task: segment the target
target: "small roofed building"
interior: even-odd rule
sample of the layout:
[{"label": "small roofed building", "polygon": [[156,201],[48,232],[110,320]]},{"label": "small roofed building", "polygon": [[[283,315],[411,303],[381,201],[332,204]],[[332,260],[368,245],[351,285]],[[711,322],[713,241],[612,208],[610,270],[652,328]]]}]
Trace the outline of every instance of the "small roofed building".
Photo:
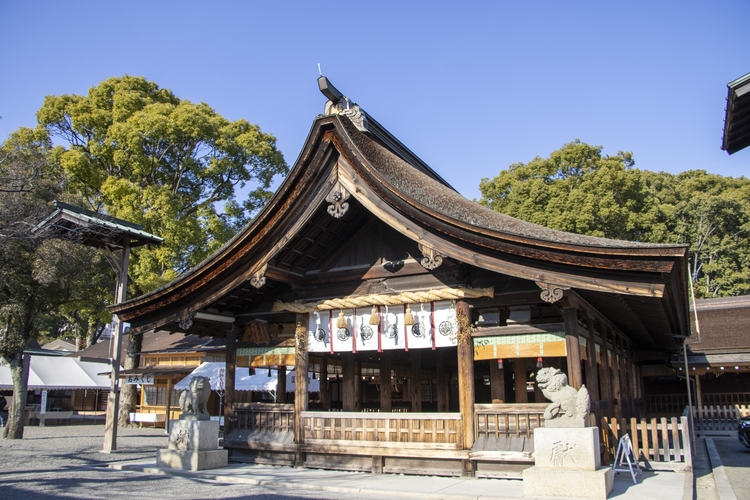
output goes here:
[{"label": "small roofed building", "polygon": [[[142,348],[140,355],[140,364],[138,368],[119,371],[121,380],[126,382],[130,376],[149,375],[154,383],[138,384],[140,388],[139,403],[131,421],[164,426],[168,420],[180,418],[179,393],[173,391],[173,386],[204,362],[224,361],[225,355],[224,339],[189,336],[179,332],[175,333],[161,330],[143,333]],[[112,342],[104,340],[83,350],[67,355],[85,360],[100,360],[105,361],[111,358],[114,351]],[[121,336],[120,365],[124,364],[130,333]],[[213,395],[208,404],[211,414],[219,414],[219,398]],[[100,409],[105,409],[107,401],[98,398]],[[78,398],[89,396],[81,393],[74,395]],[[103,373],[107,365],[101,365]],[[167,410],[170,414],[167,420]]]},{"label": "small roofed building", "polygon": [[[619,241],[556,231],[500,214],[466,199],[373,118],[321,77],[318,84],[328,99],[324,114],[317,116],[297,162],[270,201],[250,223],[216,253],[174,281],[152,292],[111,308],[135,332],[163,329],[226,339],[225,445],[232,459],[383,472],[431,471],[442,474],[491,475],[509,461],[533,465],[532,428],[541,425],[546,404],[533,377],[540,366],[562,368],[573,387],[588,386],[595,417],[640,415],[643,390],[639,373],[643,361],[665,364],[689,333],[685,246]],[[310,371],[321,381],[319,399],[311,400],[305,383],[299,383],[291,399],[267,405],[237,403],[232,388],[235,366],[273,367],[293,364],[298,374]],[[268,437],[293,432],[292,443]]]},{"label": "small roofed building", "polygon": [[[691,323],[694,333],[687,345],[687,369],[682,352],[675,356],[669,365],[653,366],[644,372],[647,412],[652,416],[672,416],[681,414],[688,403],[685,382],[686,369],[692,379],[691,386],[694,395],[693,404],[699,407],[741,405],[746,413],[750,407],[750,295],[731,297],[703,299],[695,301],[695,306],[691,310]],[[699,329],[696,328],[695,317],[697,311]]]},{"label": "small roofed building", "polygon": [[749,146],[750,146],[750,72],[728,84],[727,104],[725,111],[725,120],[721,148],[731,155]]}]

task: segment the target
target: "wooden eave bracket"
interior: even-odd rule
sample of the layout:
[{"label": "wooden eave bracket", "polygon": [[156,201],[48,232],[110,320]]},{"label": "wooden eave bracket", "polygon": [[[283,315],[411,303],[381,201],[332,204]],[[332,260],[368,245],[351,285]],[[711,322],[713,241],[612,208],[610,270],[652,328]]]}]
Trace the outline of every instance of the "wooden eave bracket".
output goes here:
[{"label": "wooden eave bracket", "polygon": [[350,195],[349,191],[343,187],[343,185],[338,180],[330,192],[326,197],[325,200],[330,204],[327,209],[328,213],[335,218],[340,219],[345,215],[349,208],[349,203],[346,201],[349,199]]},{"label": "wooden eave bracket", "polygon": [[264,286],[266,282],[266,277],[265,275],[268,267],[268,263],[266,262],[250,277],[250,281],[251,285],[258,289]]},{"label": "wooden eave bracket", "polygon": [[424,245],[420,243],[418,245],[420,251],[423,255],[423,257],[420,261],[420,263],[425,269],[429,270],[433,270],[440,266],[443,262],[443,258],[446,257],[435,250]]},{"label": "wooden eave bracket", "polygon": [[543,290],[540,294],[541,299],[546,302],[552,304],[562,299],[564,294],[564,290],[569,290],[571,287],[554,284],[537,281],[536,284]]}]

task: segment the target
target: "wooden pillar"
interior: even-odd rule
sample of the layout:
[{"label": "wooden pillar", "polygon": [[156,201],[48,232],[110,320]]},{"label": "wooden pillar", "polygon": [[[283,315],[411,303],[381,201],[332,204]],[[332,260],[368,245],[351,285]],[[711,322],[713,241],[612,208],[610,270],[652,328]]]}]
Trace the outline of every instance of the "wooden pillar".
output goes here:
[{"label": "wooden pillar", "polygon": [[287,403],[287,373],[286,366],[277,366],[277,380],[276,403]]},{"label": "wooden pillar", "polygon": [[[308,339],[308,335],[307,326],[309,323],[308,313],[300,313],[296,315],[295,346],[295,374],[294,423],[294,440],[295,444],[299,445],[304,443],[304,427],[303,414],[308,408],[308,349],[307,345]],[[300,467],[304,466],[305,460],[305,454],[297,450],[295,453],[295,466]],[[320,384],[321,388],[325,384],[321,377]]]},{"label": "wooden pillar", "polygon": [[499,359],[497,360],[490,360],[490,381],[491,399],[494,404],[497,401],[506,402],[504,373],[505,373],[503,362],[503,360]]},{"label": "wooden pillar", "polygon": [[579,343],[577,310],[573,307],[563,307],[563,314],[566,344],[568,372],[568,377],[569,385],[579,390],[583,383],[582,376]]},{"label": "wooden pillar", "polygon": [[448,377],[445,366],[445,349],[437,349],[436,354],[436,366],[437,388],[437,408],[438,412],[449,412],[449,388]]},{"label": "wooden pillar", "polygon": [[322,410],[326,411],[330,410],[331,406],[330,386],[328,378],[328,357],[323,357],[321,361],[320,374],[320,392],[319,394]]},{"label": "wooden pillar", "polygon": [[[459,398],[459,409],[462,417],[463,435],[463,449],[471,449],[474,442],[474,357],[473,342],[471,336],[471,313],[469,304],[460,300],[456,305],[457,321],[458,325],[457,342],[458,380]],[[476,462],[469,460],[462,460],[462,476],[467,477],[474,477],[476,468]]]},{"label": "wooden pillar", "polygon": [[540,369],[545,365],[542,359],[542,367],[537,366],[539,360],[532,360],[534,364],[533,376],[534,380],[533,389],[534,387],[534,403],[542,403],[547,401],[542,392],[537,382],[536,377]]},{"label": "wooden pillar", "polygon": [[355,395],[356,373],[355,359],[353,353],[342,353],[342,370],[343,374],[342,381],[342,410],[352,412],[356,411],[356,393]]},{"label": "wooden pillar", "polygon": [[526,358],[517,358],[513,360],[515,387],[515,403],[528,403],[527,380],[528,374],[526,364]]},{"label": "wooden pillar", "polygon": [[598,366],[596,359],[595,342],[595,331],[593,319],[586,317],[586,325],[589,335],[586,348],[587,355],[586,376],[586,384],[589,392],[592,412],[595,414],[598,426],[601,416],[601,412],[599,406],[599,402],[600,396],[598,378],[597,374]]},{"label": "wooden pillar", "polygon": [[695,378],[696,396],[696,405],[699,409],[702,405],[703,407],[702,391],[701,387],[700,376],[696,374]]},{"label": "wooden pillar", "polygon": [[621,373],[620,353],[619,348],[619,342],[616,334],[612,336],[613,347],[612,352],[612,359],[613,391],[613,397],[617,402],[614,408],[615,417],[622,418],[622,395],[620,375]]},{"label": "wooden pillar", "polygon": [[363,390],[362,369],[361,362],[355,360],[355,381],[354,385],[355,393],[355,411],[362,411]]},{"label": "wooden pillar", "polygon": [[[606,413],[607,417],[612,417],[614,414],[613,391],[612,391],[610,359],[608,355],[608,345],[610,337],[609,330],[603,326],[601,335],[602,339],[602,345],[600,350],[600,354],[602,358],[601,371],[602,399],[606,401],[608,405]],[[606,414],[604,412],[602,416]]]},{"label": "wooden pillar", "polygon": [[227,331],[226,338],[226,363],[224,404],[224,420],[225,418],[224,433],[225,439],[230,436],[236,425],[236,417],[234,409],[235,397],[236,357],[236,342],[237,334],[240,328],[234,324],[231,329]]},{"label": "wooden pillar", "polygon": [[422,412],[422,394],[421,371],[421,354],[418,349],[410,351],[411,363],[411,371],[409,388],[410,392],[411,408],[412,412]]},{"label": "wooden pillar", "polygon": [[[172,392],[173,388],[173,380],[171,376],[167,380],[166,408],[165,421],[165,432],[169,433],[170,424]],[[145,389],[142,389],[142,393],[145,392]]]},{"label": "wooden pillar", "polygon": [[392,412],[392,390],[391,367],[391,357],[390,352],[383,352],[380,356],[380,412]]}]

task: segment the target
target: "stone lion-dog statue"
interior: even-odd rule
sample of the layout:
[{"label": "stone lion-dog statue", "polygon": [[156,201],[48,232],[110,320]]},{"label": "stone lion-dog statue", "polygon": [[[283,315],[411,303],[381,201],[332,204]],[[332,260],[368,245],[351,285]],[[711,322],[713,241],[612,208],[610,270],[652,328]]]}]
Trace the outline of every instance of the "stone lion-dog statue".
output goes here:
[{"label": "stone lion-dog statue", "polygon": [[190,381],[189,389],[182,392],[179,402],[182,413],[180,420],[210,420],[210,416],[207,410],[206,404],[209,398],[211,391],[210,381],[208,377],[200,376],[193,376]]},{"label": "stone lion-dog statue", "polygon": [[536,381],[544,396],[552,402],[544,411],[545,427],[584,427],[590,412],[590,399],[588,391],[584,384],[579,391],[569,385],[567,375],[557,368],[547,367],[539,370],[536,376]]}]

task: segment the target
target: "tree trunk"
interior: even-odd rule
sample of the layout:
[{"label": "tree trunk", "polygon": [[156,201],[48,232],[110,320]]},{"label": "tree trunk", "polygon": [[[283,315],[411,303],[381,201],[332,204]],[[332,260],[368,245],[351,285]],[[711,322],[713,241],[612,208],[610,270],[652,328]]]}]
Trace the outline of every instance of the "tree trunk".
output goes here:
[{"label": "tree trunk", "polygon": [[[137,389],[135,385],[123,385],[121,388],[121,395],[118,420],[118,427],[124,427],[130,425],[129,416],[130,412],[135,412],[137,403]],[[139,367],[143,336],[142,334],[134,334],[130,333],[128,337],[127,352],[124,369],[129,370]]]},{"label": "tree trunk", "polygon": [[10,368],[14,389],[9,411],[8,421],[3,432],[3,437],[7,439],[22,439],[24,428],[24,412],[26,404],[29,370],[30,356],[24,356],[22,352],[18,352],[10,362]]},{"label": "tree trunk", "polygon": [[99,325],[97,321],[94,317],[90,317],[88,321],[87,331],[86,338],[85,347],[89,347],[94,344],[95,344],[98,338],[99,329]]}]

